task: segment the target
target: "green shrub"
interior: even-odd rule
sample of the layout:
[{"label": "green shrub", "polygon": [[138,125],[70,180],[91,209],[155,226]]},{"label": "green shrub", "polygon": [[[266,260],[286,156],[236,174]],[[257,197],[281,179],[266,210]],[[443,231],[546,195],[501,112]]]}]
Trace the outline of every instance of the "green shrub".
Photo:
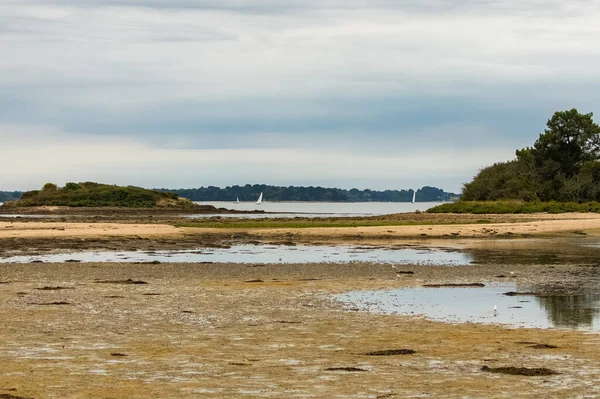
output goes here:
[{"label": "green shrub", "polygon": [[542,213],[550,213],[589,212],[600,213],[600,203],[595,201],[582,203],[572,202],[558,202],[554,201],[546,202],[528,202],[516,201],[461,201],[443,204],[427,210],[428,213],[457,213],[461,214],[465,213],[476,214],[519,214]]}]

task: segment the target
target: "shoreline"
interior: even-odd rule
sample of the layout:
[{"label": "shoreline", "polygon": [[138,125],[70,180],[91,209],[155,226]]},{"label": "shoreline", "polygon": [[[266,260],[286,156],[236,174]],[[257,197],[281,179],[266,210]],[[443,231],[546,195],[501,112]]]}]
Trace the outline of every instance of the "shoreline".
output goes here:
[{"label": "shoreline", "polygon": [[[422,219],[423,224],[416,224],[396,225],[346,227],[259,228],[219,227],[175,227],[181,223],[181,219],[165,223],[160,220],[136,220],[125,223],[118,219],[114,222],[106,221],[66,221],[20,220],[0,221],[0,239],[54,238],[106,238],[138,236],[143,237],[183,237],[192,235],[201,236],[238,236],[250,239],[283,239],[295,241],[318,240],[353,242],[361,242],[365,240],[430,239],[538,237],[551,236],[600,236],[600,214],[572,214],[550,215],[544,214],[525,218],[521,215],[510,217],[502,216],[502,223],[479,223],[482,219],[469,223],[453,223],[460,220],[454,215],[426,219]],[[436,220],[440,223],[447,222],[451,224],[435,224]],[[387,220],[382,218],[374,220]]]}]

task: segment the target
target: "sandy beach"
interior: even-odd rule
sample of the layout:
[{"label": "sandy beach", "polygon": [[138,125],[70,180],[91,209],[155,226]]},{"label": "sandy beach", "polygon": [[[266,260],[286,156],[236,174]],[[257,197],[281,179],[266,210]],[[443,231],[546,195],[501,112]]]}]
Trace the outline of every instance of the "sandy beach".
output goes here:
[{"label": "sandy beach", "polygon": [[[582,234],[594,235],[600,233],[600,214],[561,214],[555,215],[539,214],[535,215],[470,215],[471,223],[455,223],[454,219],[463,220],[468,216],[458,215],[417,215],[415,225],[309,228],[271,228],[267,229],[255,228],[223,228],[177,227],[168,224],[154,223],[135,223],[83,222],[79,223],[50,221],[0,221],[0,238],[39,238],[139,236],[145,237],[198,235],[226,235],[239,234],[254,238],[292,238],[296,240],[327,239],[359,240],[365,239],[434,238],[470,238],[559,235]],[[436,225],[436,221],[445,222]],[[493,222],[498,219],[503,222]]]},{"label": "sandy beach", "polygon": [[409,238],[436,238],[451,237],[476,238],[522,236],[537,236],[563,234],[598,234],[600,230],[600,215],[587,215],[568,219],[546,219],[528,222],[519,222],[472,224],[430,225],[398,226],[370,226],[364,227],[285,229],[257,229],[245,232],[251,235],[259,237],[277,236],[282,237],[287,236],[299,239],[312,238],[324,238],[328,237],[348,239],[357,238],[381,238],[386,239]]},{"label": "sandy beach", "polygon": [[0,239],[7,238],[24,238],[83,237],[99,237],[122,236],[158,236],[181,235],[185,232],[183,230],[169,225],[161,224],[134,224],[112,223],[96,223],[92,224],[82,223],[48,222],[0,222]]}]

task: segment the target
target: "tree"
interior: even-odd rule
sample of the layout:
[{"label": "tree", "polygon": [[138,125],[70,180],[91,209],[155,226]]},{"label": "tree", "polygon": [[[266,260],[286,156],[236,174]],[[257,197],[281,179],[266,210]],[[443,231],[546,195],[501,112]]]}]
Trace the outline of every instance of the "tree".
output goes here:
[{"label": "tree", "polygon": [[58,188],[56,184],[52,183],[48,182],[50,183],[47,183],[43,186],[42,191],[56,191]]},{"label": "tree", "polygon": [[600,157],[600,127],[592,121],[593,113],[581,114],[575,109],[567,111],[556,112],[547,123],[547,127],[530,150],[537,166],[545,177],[551,178],[557,173],[562,173],[567,180],[578,174],[584,163],[588,161],[597,161]]},{"label": "tree", "polygon": [[480,171],[471,182],[464,185],[462,199],[467,200],[487,200],[510,199],[553,201],[583,201],[600,200],[600,190],[597,186],[600,182],[600,128],[592,119],[593,113],[581,114],[575,109],[557,112],[548,120],[546,128],[533,145],[516,151],[516,159],[508,162],[497,163]]},{"label": "tree", "polygon": [[518,199],[529,201],[538,199],[537,192],[539,189],[539,184],[537,184],[537,177],[527,161],[518,159],[513,161],[497,163],[481,170],[470,183],[466,183],[463,188],[462,199],[467,201],[474,200],[486,201],[487,200]]}]

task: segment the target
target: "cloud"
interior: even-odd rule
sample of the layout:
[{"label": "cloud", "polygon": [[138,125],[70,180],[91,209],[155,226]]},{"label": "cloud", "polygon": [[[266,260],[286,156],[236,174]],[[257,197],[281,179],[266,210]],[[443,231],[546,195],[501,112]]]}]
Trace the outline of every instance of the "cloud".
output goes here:
[{"label": "cloud", "polygon": [[50,5],[98,7],[102,6],[186,10],[216,10],[254,14],[265,14],[269,15],[287,13],[294,13],[314,11],[369,11],[375,9],[394,11],[402,10],[406,11],[436,13],[461,11],[491,11],[510,13],[532,13],[536,15],[551,13],[570,14],[581,14],[582,10],[593,5],[588,0],[574,0],[568,3],[557,0],[421,0],[406,1],[388,0],[258,0],[251,1],[233,0],[11,0],[5,0],[5,3],[13,4]]},{"label": "cloud", "polygon": [[100,181],[117,184],[131,184],[149,187],[191,187],[206,185],[244,184],[248,182],[289,185],[291,181],[304,181],[327,186],[386,188],[404,188],[416,184],[432,184],[457,189],[462,181],[456,179],[484,165],[490,157],[506,157],[512,150],[498,149],[472,152],[468,150],[453,152],[423,148],[376,154],[347,149],[283,148],[236,148],[211,150],[178,148],[155,148],[127,138],[75,134],[47,129],[37,126],[0,125],[0,139],[4,145],[0,148],[0,155],[5,165],[10,165],[11,172],[3,174],[0,185],[7,188],[34,189],[49,181],[63,184],[68,181]]},{"label": "cloud", "polygon": [[[439,159],[447,166],[435,170],[437,181],[452,181],[453,188],[472,176],[480,162],[469,163],[471,169],[446,167],[468,159],[495,162],[512,157],[513,149],[532,144],[554,110],[577,107],[586,112],[598,109],[600,13],[590,1],[579,0],[574,2],[530,0],[333,1],[145,0],[5,0],[0,3],[0,120],[13,126],[35,125],[39,137],[69,137],[61,142],[73,150],[73,162],[90,147],[106,146],[107,157],[112,157],[109,148],[125,148],[152,156],[165,157],[175,165],[189,153],[211,160],[213,154],[243,159],[244,180],[261,181],[266,173],[257,162],[243,157],[247,150],[272,163],[279,159],[270,150],[301,163],[303,156],[322,169],[288,170],[289,184],[324,179],[322,170],[331,170],[331,182],[342,181],[337,164],[357,164],[369,170],[344,177],[346,185],[359,178],[397,187],[397,182],[376,159],[378,154],[401,175],[408,167],[394,153],[420,155],[414,162],[431,163]],[[133,164],[101,168],[103,173],[60,161],[69,168],[114,178],[126,167],[142,176],[144,170]],[[164,164],[151,175],[157,182],[169,179],[169,168]],[[326,158],[329,150],[336,162],[319,164],[314,157]],[[227,180],[224,165],[213,175]]]}]

